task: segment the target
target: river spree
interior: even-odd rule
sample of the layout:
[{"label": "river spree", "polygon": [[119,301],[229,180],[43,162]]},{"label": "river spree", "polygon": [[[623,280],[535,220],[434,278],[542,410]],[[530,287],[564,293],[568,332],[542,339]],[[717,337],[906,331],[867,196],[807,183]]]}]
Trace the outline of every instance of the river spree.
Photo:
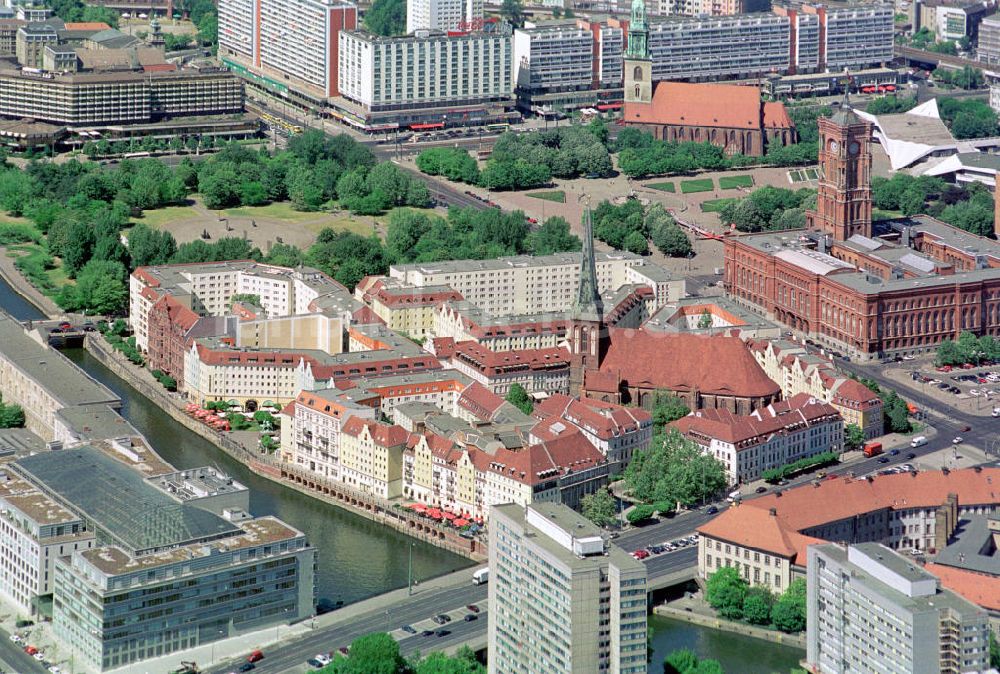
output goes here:
[{"label": "river spree", "polygon": [[653,656],[648,670],[650,674],[661,674],[663,659],[672,651],[684,648],[693,649],[701,658],[710,658],[718,660],[726,674],[788,674],[805,655],[804,651],[784,645],[780,645],[736,634],[703,627],[664,617],[651,615],[648,622],[652,634]]}]

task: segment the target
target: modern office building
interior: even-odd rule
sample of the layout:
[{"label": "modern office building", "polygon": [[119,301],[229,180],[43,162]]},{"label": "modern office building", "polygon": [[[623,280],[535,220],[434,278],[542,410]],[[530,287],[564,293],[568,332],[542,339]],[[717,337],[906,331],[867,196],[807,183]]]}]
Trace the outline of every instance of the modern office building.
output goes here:
[{"label": "modern office building", "polygon": [[835,544],[812,545],[808,551],[807,640],[807,660],[813,671],[822,674],[956,674],[984,672],[989,669],[989,629],[986,611],[948,590],[940,588],[938,578],[906,558],[877,543],[863,543],[846,547]]},{"label": "modern office building", "polygon": [[983,62],[991,65],[1000,63],[1000,15],[994,15],[983,19],[979,27],[979,36],[977,50],[978,59]]},{"label": "modern office building", "polygon": [[407,10],[406,33],[412,33],[418,30],[435,30],[456,32],[478,30],[483,27],[483,0],[410,0],[407,4]]},{"label": "modern office building", "polygon": [[531,97],[539,94],[591,90],[594,84],[594,56],[595,36],[589,29],[575,21],[564,21],[521,28],[514,31],[514,86],[519,98]]},{"label": "modern office building", "polygon": [[510,27],[504,23],[489,23],[482,30],[468,33],[448,33],[436,30],[419,30],[407,36],[393,37],[375,36],[363,31],[345,31],[340,33],[339,87],[342,96],[332,102],[339,114],[366,126],[396,125],[400,127],[427,124],[442,126],[501,120],[512,105],[512,43]]},{"label": "modern office building", "polygon": [[643,564],[602,537],[601,529],[564,505],[545,503],[525,506],[510,504],[494,506],[490,523],[489,644],[491,674],[538,672],[574,674],[637,674],[646,672],[646,570]]},{"label": "modern office building", "polygon": [[338,95],[339,32],[358,28],[357,6],[340,0],[223,0],[219,5],[219,58],[250,85],[284,96],[290,95],[300,104],[312,106],[323,105],[326,98]]},{"label": "modern office building", "polygon": [[67,550],[55,561],[53,593],[53,626],[60,643],[74,655],[78,667],[101,671],[308,617],[314,611],[313,580],[315,553],[302,534],[274,518],[249,519],[242,506],[248,499],[244,489],[205,469],[193,477],[170,473],[148,481],[142,471],[157,472],[157,467],[133,461],[136,455],[127,445],[112,442],[110,452],[90,446],[38,453],[8,464],[15,475],[73,514],[97,537],[93,547]]}]

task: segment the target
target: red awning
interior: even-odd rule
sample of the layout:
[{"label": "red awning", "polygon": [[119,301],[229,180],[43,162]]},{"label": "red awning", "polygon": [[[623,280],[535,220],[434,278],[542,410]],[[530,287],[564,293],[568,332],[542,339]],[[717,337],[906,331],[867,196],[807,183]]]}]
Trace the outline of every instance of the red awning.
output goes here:
[{"label": "red awning", "polygon": [[436,123],[414,124],[410,125],[411,130],[418,130],[435,129],[444,128],[446,124],[442,123]]},{"label": "red awning", "polygon": [[462,518],[457,519],[453,522],[453,526],[461,528],[470,524],[469,520]]},{"label": "red awning", "polygon": [[600,111],[604,111],[618,109],[622,108],[623,104],[621,103],[609,103],[605,104],[597,104],[596,109]]},{"label": "red awning", "polygon": [[421,503],[414,503],[406,507],[417,512],[423,512],[427,510],[426,506]]},{"label": "red awning", "polygon": [[445,510],[442,514],[443,518],[448,520],[452,520],[457,518],[457,515],[453,513],[446,511]]},{"label": "red awning", "polygon": [[426,514],[433,519],[442,519],[442,512],[438,509],[434,508],[426,511]]}]

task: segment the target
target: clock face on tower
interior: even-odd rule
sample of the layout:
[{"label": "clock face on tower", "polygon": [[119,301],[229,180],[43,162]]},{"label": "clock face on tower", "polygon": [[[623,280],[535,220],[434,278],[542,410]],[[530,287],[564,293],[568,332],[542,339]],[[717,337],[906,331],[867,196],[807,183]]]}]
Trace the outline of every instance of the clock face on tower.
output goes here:
[{"label": "clock face on tower", "polygon": [[840,147],[838,141],[834,140],[830,140],[829,144],[828,145],[830,151],[835,153],[838,152]]},{"label": "clock face on tower", "polygon": [[852,141],[849,145],[848,150],[851,155],[857,155],[860,149],[860,144],[856,141]]}]

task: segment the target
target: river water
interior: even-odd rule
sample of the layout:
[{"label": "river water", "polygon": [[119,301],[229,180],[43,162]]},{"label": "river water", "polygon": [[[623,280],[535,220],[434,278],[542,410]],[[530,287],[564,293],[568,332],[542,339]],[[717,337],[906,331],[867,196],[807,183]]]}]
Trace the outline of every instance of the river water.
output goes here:
[{"label": "river water", "polygon": [[[161,456],[181,470],[210,464],[218,466],[251,489],[251,512],[256,515],[274,515],[303,531],[318,551],[316,597],[349,603],[406,586],[408,571],[408,543],[413,542],[413,576],[417,581],[471,566],[467,559],[414,539],[349,512],[277,484],[259,476],[199,436],[180,425],[82,349],[68,349],[66,355],[97,380],[102,382],[123,399],[122,414],[146,437]],[[700,656],[718,659],[727,674],[786,674],[805,654],[799,650],[656,616],[649,619],[654,652],[649,672],[660,674],[664,657],[674,649],[693,648]],[[0,279],[0,307],[20,320],[44,318],[41,313]]]}]

